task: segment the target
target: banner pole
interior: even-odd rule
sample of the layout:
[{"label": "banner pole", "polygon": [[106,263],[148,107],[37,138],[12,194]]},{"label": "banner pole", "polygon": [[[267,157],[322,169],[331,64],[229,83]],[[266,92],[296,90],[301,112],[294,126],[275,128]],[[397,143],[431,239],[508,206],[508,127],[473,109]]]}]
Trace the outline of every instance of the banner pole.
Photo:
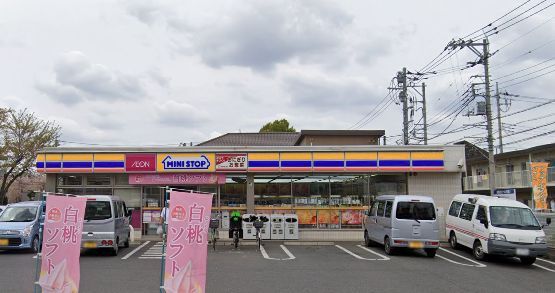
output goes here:
[{"label": "banner pole", "polygon": [[[166,220],[162,218],[162,230],[163,228],[162,239],[162,258],[161,263],[160,284],[160,293],[164,293],[165,291],[163,287],[164,287],[165,263],[166,249],[166,241],[167,233]],[[168,199],[170,190],[169,186],[165,186],[164,197],[164,207],[162,209],[162,212],[164,211],[165,206],[166,210],[165,217],[167,218],[169,212],[169,208]],[[162,213],[161,214],[161,218],[162,217]]]},{"label": "banner pole", "polygon": [[43,213],[42,215],[43,208],[43,204],[45,207],[45,191],[42,191],[40,200],[41,202],[38,213],[39,213],[39,237],[38,250],[37,252],[35,264],[34,293],[38,293],[39,291],[39,283],[38,285],[39,280],[40,274],[39,274],[42,251],[41,252],[42,247],[43,229],[44,223],[42,219]]}]

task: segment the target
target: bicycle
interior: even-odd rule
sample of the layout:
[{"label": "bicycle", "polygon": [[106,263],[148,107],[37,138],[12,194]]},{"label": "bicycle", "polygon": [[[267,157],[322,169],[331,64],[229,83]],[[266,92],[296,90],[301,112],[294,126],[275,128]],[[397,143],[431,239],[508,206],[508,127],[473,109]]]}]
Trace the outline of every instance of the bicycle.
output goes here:
[{"label": "bicycle", "polygon": [[213,248],[214,252],[216,249],[216,243],[218,238],[217,234],[217,230],[219,227],[219,219],[211,219],[209,224],[209,228],[211,228],[211,233],[210,238]]},{"label": "bicycle", "polygon": [[261,246],[261,228],[262,228],[264,224],[261,220],[258,219],[253,222],[253,226],[255,227],[256,231],[256,239],[258,250],[260,250]]},{"label": "bicycle", "polygon": [[239,241],[239,230],[236,228],[234,228],[233,231],[233,244],[235,249],[239,248],[238,247]]}]

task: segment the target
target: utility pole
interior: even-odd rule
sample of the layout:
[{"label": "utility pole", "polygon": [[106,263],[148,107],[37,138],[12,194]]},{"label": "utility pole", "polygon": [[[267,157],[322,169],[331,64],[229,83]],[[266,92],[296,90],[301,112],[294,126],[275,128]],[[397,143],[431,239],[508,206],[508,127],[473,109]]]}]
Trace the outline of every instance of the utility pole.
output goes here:
[{"label": "utility pole", "polygon": [[398,83],[402,83],[402,90],[400,94],[400,97],[403,104],[403,139],[404,145],[408,145],[409,143],[409,129],[408,106],[407,83],[406,66],[405,68],[404,66],[402,71],[398,77]]},{"label": "utility pole", "polygon": [[428,140],[427,131],[427,124],[426,107],[425,88],[425,83],[422,83],[422,105],[423,125],[424,141],[424,145],[427,145]]},{"label": "utility pole", "polygon": [[[487,129],[488,133],[487,137],[488,147],[488,159],[489,170],[488,175],[490,191],[490,195],[493,196],[495,188],[495,163],[492,127],[493,129],[491,106],[490,81],[489,70],[489,44],[487,39],[483,39],[481,43],[477,42],[460,40],[461,41],[452,41],[446,46],[454,49],[458,47],[467,47],[481,59],[475,64],[482,63],[484,67],[485,81],[486,112],[487,124]],[[482,47],[482,52],[481,52],[474,47]]]},{"label": "utility pole", "polygon": [[497,112],[498,127],[499,139],[499,153],[503,153],[502,126],[501,118],[500,101],[500,95],[498,87],[498,82],[496,82],[496,92]]}]

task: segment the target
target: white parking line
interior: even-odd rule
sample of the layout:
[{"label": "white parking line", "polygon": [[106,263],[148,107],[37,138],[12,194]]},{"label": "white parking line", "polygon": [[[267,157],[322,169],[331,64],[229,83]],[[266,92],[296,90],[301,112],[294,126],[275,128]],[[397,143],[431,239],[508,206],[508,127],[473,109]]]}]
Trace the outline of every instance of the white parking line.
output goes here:
[{"label": "white parking line", "polygon": [[381,256],[379,256],[383,258],[378,259],[376,258],[365,258],[361,256],[360,256],[353,252],[339,245],[334,245],[338,248],[349,254],[354,257],[361,260],[389,260],[389,258],[386,259],[384,258]]},{"label": "white parking line", "polygon": [[555,272],[555,270],[547,268],[543,266],[536,264],[532,264],[532,265],[540,268],[551,272]]},{"label": "white parking line", "polygon": [[282,259],[273,258],[269,257],[269,256],[263,246],[260,246],[260,251],[261,253],[265,259],[276,260],[280,260]]},{"label": "white parking line", "polygon": [[447,258],[436,254],[436,256],[448,261],[459,265],[475,267],[482,268],[487,266],[483,264],[463,256],[448,250],[441,247],[439,247],[440,250],[451,254],[463,259],[464,259],[477,265],[474,265],[464,264]]},{"label": "white parking line", "polygon": [[284,245],[280,245],[280,246],[289,257],[290,258],[282,259],[280,260],[291,260],[296,258]]},{"label": "white parking line", "polygon": [[368,248],[361,245],[357,245],[357,247],[361,248],[369,252],[379,256],[384,260],[390,260],[390,258],[384,255],[378,253]]},{"label": "white parking line", "polygon": [[555,265],[555,262],[549,261],[541,258],[537,258],[537,260],[538,260],[549,263]]},{"label": "white parking line", "polygon": [[135,253],[141,249],[145,246],[150,243],[150,241],[146,241],[146,242],[139,246],[129,253],[120,259],[124,260],[127,259],[133,255]]}]

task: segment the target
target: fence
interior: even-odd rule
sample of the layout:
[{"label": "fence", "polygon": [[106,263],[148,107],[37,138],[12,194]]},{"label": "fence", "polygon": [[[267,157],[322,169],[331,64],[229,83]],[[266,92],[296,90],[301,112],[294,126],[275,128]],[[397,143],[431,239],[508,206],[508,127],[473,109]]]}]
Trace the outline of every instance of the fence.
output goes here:
[{"label": "fence", "polygon": [[[496,188],[512,188],[531,187],[530,176],[528,170],[521,170],[523,171],[507,172],[500,172],[495,174],[496,184]],[[489,189],[488,175],[478,175],[474,176],[468,176],[464,178],[464,184],[465,190],[484,190]],[[555,184],[555,167],[548,167],[547,178],[548,184]]]},{"label": "fence", "polygon": [[[549,247],[554,248],[555,248],[555,223],[552,224],[543,228],[544,231],[546,235],[546,239]],[[536,212],[535,214],[539,221],[542,225],[546,223],[546,218],[551,218],[552,220],[555,219],[555,212]]]}]

